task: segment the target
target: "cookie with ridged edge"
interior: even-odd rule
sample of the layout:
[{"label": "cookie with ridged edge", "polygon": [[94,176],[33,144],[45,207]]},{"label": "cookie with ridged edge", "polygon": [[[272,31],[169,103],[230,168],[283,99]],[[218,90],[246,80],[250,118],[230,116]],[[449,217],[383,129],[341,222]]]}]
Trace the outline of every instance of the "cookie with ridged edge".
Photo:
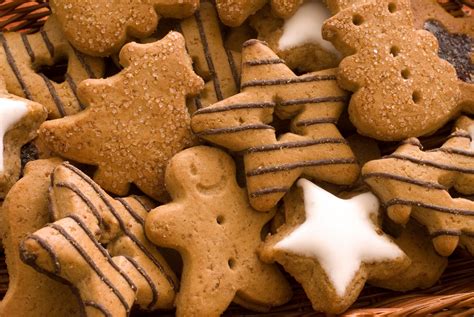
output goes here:
[{"label": "cookie with ridged edge", "polygon": [[160,0],[122,0],[111,2],[107,0],[51,0],[50,5],[53,12],[57,17],[66,37],[74,47],[84,53],[94,56],[107,56],[119,52],[122,46],[129,40],[133,38],[144,38],[151,35],[155,30],[160,17],[183,18],[190,16],[199,7],[199,0],[182,0],[178,1]]},{"label": "cookie with ridged edge", "polygon": [[461,198],[453,198],[448,191],[453,187],[457,192],[471,196],[474,192],[474,149],[471,143],[472,136],[474,129],[474,121],[462,116],[457,122],[456,127],[445,143],[439,148],[423,152],[420,142],[414,138],[407,139],[394,153],[379,160],[371,161],[365,164],[362,170],[362,175],[365,181],[379,198],[386,209],[389,217],[397,223],[404,224],[412,217],[427,228],[437,252],[444,256],[450,255],[459,244],[474,255],[474,202],[470,200]]},{"label": "cookie with ridged edge", "polygon": [[415,26],[420,29],[424,29],[434,34],[438,40],[439,44],[439,56],[451,63],[456,69],[462,94],[463,94],[461,103],[464,111],[474,113],[474,52],[472,48],[474,45],[474,16],[458,17],[456,18],[450,14],[435,0],[412,0],[411,4],[414,17]]},{"label": "cookie with ridged edge", "polygon": [[148,215],[145,226],[147,237],[157,245],[177,250],[181,254],[183,261],[180,290],[176,300],[177,316],[220,316],[233,301],[247,308],[259,311],[264,311],[287,302],[291,296],[291,288],[276,266],[265,264],[259,260],[256,251],[261,242],[261,233],[266,223],[270,221],[274,214],[274,210],[268,213],[260,213],[250,207],[245,191],[237,185],[235,165],[231,157],[221,150],[209,147],[199,146],[182,151],[171,160],[166,171],[166,185],[172,198],[171,202],[153,209]]},{"label": "cookie with ridged edge", "polygon": [[409,0],[362,0],[354,2],[326,21],[323,27],[323,37],[332,42],[345,57],[339,65],[338,82],[343,88],[354,92],[349,105],[349,114],[352,122],[361,134],[381,140],[402,140],[408,137],[425,135],[434,132],[459,113],[461,106],[461,95],[454,67],[438,56],[438,44],[435,37],[427,31],[416,29],[412,21],[413,17]]},{"label": "cookie with ridged edge", "polygon": [[131,182],[146,194],[158,200],[166,200],[166,192],[163,184],[164,170],[169,159],[179,151],[194,144],[194,140],[189,126],[190,118],[186,105],[186,97],[197,95],[203,86],[203,80],[194,73],[189,56],[187,55],[182,35],[176,32],[171,32],[160,41],[146,44],[129,43],[122,48],[120,55],[120,60],[125,69],[110,78],[84,81],[80,84],[78,92],[87,107],[84,111],[72,116],[46,122],[40,128],[39,137],[54,152],[66,158],[82,163],[98,166],[93,178],[103,189],[122,196],[127,194]]},{"label": "cookie with ridged edge", "polygon": [[9,281],[9,285],[5,296],[0,303],[0,316],[22,316],[26,317],[43,316],[61,317],[66,316],[81,316],[81,309],[76,294],[66,285],[38,272],[21,262],[19,255],[19,244],[26,236],[43,227],[51,220],[48,207],[48,192],[50,184],[50,175],[54,168],[61,163],[61,159],[49,159],[30,162],[26,166],[23,178],[16,183],[9,192],[1,208],[2,216],[2,242],[5,252]]},{"label": "cookie with ridged edge", "polygon": [[[69,44],[64,35],[60,30],[55,15],[49,17],[44,26],[38,33],[28,34],[20,32],[12,32],[0,33],[0,71],[4,77],[7,89],[10,93],[41,103],[48,111],[49,118],[57,118],[77,113],[85,108],[78,98],[77,93],[77,87],[81,81],[90,78],[101,78],[104,74],[104,63],[102,59],[84,55]],[[64,74],[64,78],[60,77],[54,78],[44,73],[60,73],[59,69],[51,68],[67,61],[67,68]]]},{"label": "cookie with ridged edge", "polygon": [[234,27],[241,25],[248,17],[254,14],[268,2],[271,2],[272,12],[277,16],[283,18],[288,18],[293,15],[298,8],[303,2],[303,0],[226,0],[216,0],[219,17],[224,24]]},{"label": "cookie with ridged edge", "polygon": [[[243,51],[242,76],[240,93],[194,113],[191,122],[194,133],[201,138],[229,149],[243,155],[245,168],[247,189],[251,205],[256,209],[262,211],[271,210],[284,195],[300,175],[336,184],[352,184],[358,177],[359,167],[349,146],[336,127],[337,121],[345,106],[348,95],[336,83],[336,69],[332,69],[296,76],[273,51],[260,41],[251,40],[246,42]],[[271,124],[274,115],[281,119],[289,119],[291,132],[278,136]]]},{"label": "cookie with ridged edge", "polygon": [[88,316],[100,312],[107,316],[127,316],[135,303],[143,310],[172,309],[178,285],[176,277],[157,249],[145,236],[143,225],[150,209],[156,205],[144,197],[133,196],[114,199],[107,194],[83,172],[68,163],[64,163],[54,169],[51,175],[50,194],[50,210],[52,218],[55,222],[38,230],[26,237],[21,246],[21,255],[24,262],[43,272],[64,280],[78,292],[84,309]]},{"label": "cookie with ridged edge", "polygon": [[349,199],[341,199],[305,179],[300,179],[294,189],[284,198],[285,224],[278,228],[276,233],[267,236],[259,254],[262,260],[269,263],[276,262],[282,265],[303,287],[315,310],[333,314],[343,313],[357,298],[367,281],[391,278],[408,266],[410,261],[405,254],[379,226],[379,204],[376,197],[368,192],[356,195]]},{"label": "cookie with ridged edge", "polygon": [[19,179],[21,171],[21,148],[36,137],[38,127],[47,119],[47,111],[41,104],[9,94],[6,89],[5,82],[0,75],[0,198],[4,197],[15,182]]}]

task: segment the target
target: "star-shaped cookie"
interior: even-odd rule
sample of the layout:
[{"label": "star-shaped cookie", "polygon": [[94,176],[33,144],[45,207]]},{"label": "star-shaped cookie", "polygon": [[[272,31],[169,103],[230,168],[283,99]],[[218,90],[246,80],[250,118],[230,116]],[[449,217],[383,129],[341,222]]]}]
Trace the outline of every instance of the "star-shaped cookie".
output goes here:
[{"label": "star-shaped cookie", "polygon": [[236,181],[235,165],[231,157],[224,152],[214,148],[199,146],[182,151],[171,160],[166,171],[166,184],[173,201],[153,209],[146,219],[146,233],[148,238],[157,245],[175,249],[181,254],[184,264],[179,293],[176,302],[177,316],[220,316],[232,301],[251,309],[266,310],[273,306],[281,305],[288,301],[291,295],[291,288],[275,265],[265,264],[258,259],[257,249],[261,242],[261,233],[263,226],[274,216],[274,211],[267,213],[260,213],[250,207],[244,190],[239,187]]},{"label": "star-shaped cookie", "polygon": [[173,155],[194,143],[189,124],[190,118],[186,105],[186,97],[196,95],[203,86],[203,80],[193,72],[190,58],[186,53],[183,36],[176,32],[171,32],[160,41],[147,44],[128,43],[121,51],[120,60],[124,68],[120,73],[107,79],[87,80],[79,85],[78,92],[87,109],[75,115],[60,119],[46,122],[40,128],[39,135],[42,141],[54,152],[74,161],[97,166],[94,179],[104,189],[118,195],[126,195],[132,182],[145,193],[158,200],[164,200],[166,195],[163,183],[165,166]]},{"label": "star-shaped cookie", "polygon": [[300,179],[297,184],[303,189],[304,202],[301,201],[301,193],[297,190],[291,192],[285,201],[286,223],[278,229],[276,234],[268,236],[260,253],[262,259],[268,262],[278,262],[301,283],[315,310],[331,313],[340,313],[347,309],[357,298],[364,285],[366,280],[387,278],[396,274],[409,264],[408,258],[376,224],[379,206],[377,198],[371,193],[360,194],[348,200],[340,199],[305,179]]},{"label": "star-shaped cookie", "polygon": [[84,53],[95,56],[107,56],[119,51],[126,41],[132,38],[143,38],[152,34],[156,29],[160,16],[172,18],[184,18],[191,15],[199,6],[199,0],[181,0],[177,1],[161,0],[123,0],[111,2],[110,0],[51,0],[50,4],[53,12],[61,25],[66,36],[73,46]]},{"label": "star-shaped cookie", "polygon": [[[335,76],[337,69],[332,69],[296,76],[284,63],[265,43],[255,40],[251,40],[244,43],[242,69],[241,93],[197,111],[193,114],[191,126],[197,136],[243,155],[245,168],[248,193],[251,205],[257,210],[266,211],[274,207],[298,178],[302,174],[312,178],[332,183],[345,185],[353,183],[358,178],[359,168],[354,155],[349,146],[336,127],[340,115],[344,109],[348,98],[347,93],[338,87]],[[287,124],[290,132],[278,135],[271,123],[275,115],[281,120],[290,120]]]},{"label": "star-shaped cookie", "polygon": [[249,16],[254,14],[268,2],[271,2],[273,13],[279,17],[284,18],[288,18],[295,13],[298,8],[303,2],[303,0],[231,0],[217,0],[216,2],[220,18],[224,24],[234,27],[241,25]]},{"label": "star-shaped cookie", "polygon": [[461,198],[453,198],[448,190],[453,187],[457,192],[467,195],[474,195],[474,148],[471,142],[474,121],[466,117],[462,117],[457,121],[455,129],[446,142],[439,148],[423,152],[420,142],[414,138],[407,139],[394,153],[379,160],[374,160],[365,164],[362,170],[362,177],[382,202],[390,218],[397,223],[404,224],[412,217],[427,228],[437,252],[444,256],[450,255],[460,243],[474,255],[474,202],[470,200]]},{"label": "star-shaped cookie", "polygon": [[7,92],[4,80],[0,76],[0,198],[3,198],[11,187],[18,179],[20,175],[21,163],[20,155],[21,147],[36,137],[38,128],[43,121],[46,120],[47,112],[43,106],[35,102],[12,95]]}]

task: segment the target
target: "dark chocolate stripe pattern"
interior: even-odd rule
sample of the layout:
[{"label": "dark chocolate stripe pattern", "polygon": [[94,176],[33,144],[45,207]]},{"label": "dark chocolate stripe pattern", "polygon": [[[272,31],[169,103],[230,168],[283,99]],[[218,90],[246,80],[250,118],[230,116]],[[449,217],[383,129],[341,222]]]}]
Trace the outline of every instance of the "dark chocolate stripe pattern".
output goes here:
[{"label": "dark chocolate stripe pattern", "polygon": [[149,286],[152,293],[152,299],[147,307],[150,309],[155,305],[158,299],[158,291],[156,286],[152,279],[147,273],[140,265],[137,261],[130,257],[126,256],[125,258],[128,260],[146,281]]},{"label": "dark chocolate stripe pattern", "polygon": [[[145,219],[144,219],[134,211],[132,207],[127,202],[125,199],[119,197],[115,199],[120,202],[132,217],[139,223],[143,226],[145,225]],[[136,201],[140,203],[144,210],[147,210],[143,204],[138,198],[134,197],[133,197]]]},{"label": "dark chocolate stripe pattern", "polygon": [[454,148],[443,147],[437,149],[426,151],[429,152],[443,152],[445,153],[458,155],[474,158],[474,151],[470,151],[462,150]]},{"label": "dark chocolate stripe pattern", "polygon": [[408,177],[401,176],[393,174],[387,173],[378,172],[376,173],[367,173],[362,176],[364,180],[366,180],[372,178],[389,179],[405,183],[411,184],[430,189],[446,190],[448,189],[444,186],[437,183],[423,181]]},{"label": "dark chocolate stripe pattern", "polygon": [[21,38],[23,43],[32,63],[34,63],[36,58],[33,50],[32,49],[28,39],[28,37],[25,33],[21,33]]},{"label": "dark chocolate stripe pattern", "polygon": [[336,76],[332,75],[316,75],[312,76],[307,76],[301,77],[287,78],[271,80],[255,80],[246,82],[241,84],[242,89],[250,87],[276,86],[277,85],[286,85],[304,83],[309,83],[313,82],[322,81],[336,80]]},{"label": "dark chocolate stripe pattern", "polygon": [[317,118],[315,119],[303,120],[295,122],[295,126],[300,127],[307,127],[320,124],[335,124],[337,123],[337,119],[333,118]]},{"label": "dark chocolate stripe pattern", "polygon": [[68,83],[70,87],[72,92],[73,92],[74,96],[78,103],[82,111],[83,109],[84,111],[85,107],[80,101],[77,92],[77,86],[72,77],[67,73],[65,75],[65,79],[67,83]]},{"label": "dark chocolate stripe pattern", "polygon": [[232,104],[227,106],[217,107],[210,107],[204,108],[199,110],[194,113],[194,116],[212,113],[218,113],[237,110],[248,109],[258,109],[273,108],[277,105],[276,104],[272,102],[265,102],[261,103],[256,103],[236,104]]},{"label": "dark chocolate stripe pattern", "polygon": [[26,84],[23,79],[18,67],[9,47],[4,35],[1,31],[0,33],[0,41],[3,47],[7,60],[7,61],[13,72],[19,83],[26,98],[32,100],[32,96]]},{"label": "dark chocolate stripe pattern", "polygon": [[275,59],[268,59],[254,60],[246,61],[244,64],[244,65],[249,66],[259,66],[280,64],[284,64],[285,62],[284,60],[277,58]]},{"label": "dark chocolate stripe pattern", "polygon": [[56,91],[56,90],[51,82],[46,76],[41,73],[37,74],[42,78],[59,112],[62,118],[63,117],[67,114],[66,113],[64,107],[64,105],[61,100]]},{"label": "dark chocolate stripe pattern", "polygon": [[44,42],[51,57],[54,57],[55,55],[55,51],[54,46],[50,40],[47,34],[43,29],[41,32],[40,30],[40,34]]},{"label": "dark chocolate stripe pattern", "polygon": [[89,64],[86,62],[85,57],[82,53],[78,51],[73,47],[71,46],[72,49],[75,55],[84,69],[88,75],[88,77],[93,79],[97,78],[97,77],[92,70]]},{"label": "dark chocolate stripe pattern", "polygon": [[271,187],[267,188],[249,193],[249,197],[254,198],[277,193],[286,193],[288,192],[290,188],[286,187]]},{"label": "dark chocolate stripe pattern", "polygon": [[250,148],[242,153],[244,154],[265,152],[278,151],[284,149],[289,149],[300,148],[318,145],[329,144],[349,144],[344,138],[322,138],[320,139],[314,139],[301,141],[287,142],[281,143],[271,144]]},{"label": "dark chocolate stripe pattern", "polygon": [[210,129],[200,132],[195,132],[196,135],[201,136],[206,136],[222,134],[229,134],[252,130],[275,130],[272,126],[264,124],[252,124],[248,125],[244,125],[235,127],[223,128]]},{"label": "dark chocolate stripe pattern", "polygon": [[106,317],[113,317],[113,315],[102,305],[98,303],[91,301],[87,300],[89,301],[85,301],[84,304],[87,307],[93,307],[93,308],[98,310]]},{"label": "dark chocolate stripe pattern", "polygon": [[285,100],[279,103],[278,106],[291,106],[305,104],[316,104],[330,102],[345,102],[349,99],[345,96],[328,96],[328,97],[306,98],[289,100]]},{"label": "dark chocolate stripe pattern", "polygon": [[34,234],[30,234],[27,239],[30,239],[36,241],[48,254],[54,265],[54,271],[50,273],[52,273],[57,275],[60,274],[61,270],[61,266],[57,255],[53,250],[53,249],[49,244],[49,243],[42,239],[38,236]]},{"label": "dark chocolate stripe pattern", "polygon": [[408,206],[424,208],[434,210],[440,212],[452,214],[457,215],[470,216],[474,216],[474,211],[470,210],[459,209],[446,207],[433,204],[427,203],[421,201],[409,200],[395,198],[390,200],[382,205],[386,208],[397,205],[401,205]]},{"label": "dark chocolate stripe pattern", "polygon": [[451,165],[448,165],[432,161],[415,158],[410,156],[401,154],[395,154],[397,153],[383,157],[386,158],[392,158],[400,160],[408,161],[416,164],[429,166],[443,170],[450,171],[465,173],[470,174],[474,174],[474,167],[472,168],[463,168]]}]

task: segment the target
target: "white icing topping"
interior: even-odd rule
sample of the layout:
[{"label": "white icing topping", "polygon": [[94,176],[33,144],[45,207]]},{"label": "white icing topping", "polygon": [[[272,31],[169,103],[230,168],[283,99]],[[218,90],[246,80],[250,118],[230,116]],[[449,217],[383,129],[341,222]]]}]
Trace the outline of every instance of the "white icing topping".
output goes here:
[{"label": "white icing topping", "polygon": [[276,248],[299,255],[317,259],[333,285],[338,296],[343,297],[347,287],[355,276],[362,262],[370,263],[393,259],[403,256],[403,252],[385,235],[377,234],[375,225],[369,217],[378,213],[379,203],[376,197],[371,193],[364,193],[347,200],[340,199],[305,179],[300,179],[297,184],[304,189],[304,203],[306,215],[306,221],[285,238],[276,244]]},{"label": "white icing topping", "polygon": [[471,140],[470,149],[474,151],[474,124],[472,125],[470,125],[468,130],[471,136]]},{"label": "white icing topping", "polygon": [[26,103],[21,101],[4,98],[0,98],[0,172],[3,172],[4,168],[4,164],[3,153],[4,150],[3,145],[3,141],[5,133],[15,124],[28,112],[28,108]]},{"label": "white icing topping", "polygon": [[312,1],[301,6],[293,16],[285,22],[283,29],[283,34],[279,41],[279,50],[286,50],[306,44],[311,43],[319,44],[324,49],[339,55],[338,51],[334,47],[331,43],[323,39],[321,30],[324,21],[332,16],[326,6],[320,1]]}]

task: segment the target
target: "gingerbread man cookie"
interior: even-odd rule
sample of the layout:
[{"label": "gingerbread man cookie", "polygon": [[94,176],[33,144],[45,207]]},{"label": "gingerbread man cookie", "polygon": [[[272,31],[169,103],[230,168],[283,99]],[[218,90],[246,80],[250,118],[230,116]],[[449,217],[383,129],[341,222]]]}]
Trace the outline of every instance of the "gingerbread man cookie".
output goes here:
[{"label": "gingerbread man cookie", "polygon": [[49,222],[50,216],[48,206],[48,192],[50,184],[50,175],[54,168],[62,162],[58,159],[49,159],[36,161],[27,164],[23,178],[15,184],[8,194],[2,207],[2,242],[4,246],[9,277],[9,286],[4,298],[0,303],[0,316],[22,316],[26,317],[45,316],[59,317],[66,316],[81,316],[81,310],[76,295],[69,287],[35,270],[21,262],[19,255],[19,244],[26,236],[43,227]]},{"label": "gingerbread man cookie", "polygon": [[452,65],[438,56],[438,45],[435,37],[426,31],[416,29],[413,25],[410,0],[369,0],[356,1],[325,22],[323,29],[323,37],[331,42],[346,56],[339,66],[338,82],[343,88],[354,92],[349,105],[349,114],[352,122],[361,134],[385,141],[401,140],[408,137],[425,135],[435,131],[460,112],[461,104],[461,94],[457,81],[456,71]]},{"label": "gingerbread man cookie", "polygon": [[[82,81],[89,78],[101,78],[104,73],[104,63],[102,59],[86,56],[76,50],[69,44],[60,30],[56,18],[51,15],[40,32],[32,34],[28,34],[17,32],[0,33],[0,71],[5,79],[7,90],[11,93],[37,102],[46,107],[50,118],[57,118],[76,113],[84,109],[84,105],[79,101],[77,94],[77,86]],[[65,70],[64,78],[50,79],[42,72],[50,66],[67,61],[67,70]]]},{"label": "gingerbread man cookie", "polygon": [[270,263],[275,261],[283,265],[285,269],[301,283],[315,310],[336,314],[344,312],[357,298],[367,280],[380,280],[394,276],[408,266],[410,261],[403,252],[377,225],[379,202],[372,193],[364,193],[347,200],[340,199],[305,179],[300,179],[297,184],[303,190],[303,194],[297,189],[289,194],[285,200],[286,223],[278,229],[276,234],[268,236],[260,253],[262,259]]},{"label": "gingerbread man cookie", "polygon": [[35,102],[12,95],[7,92],[3,78],[0,77],[0,198],[3,198],[20,176],[21,168],[21,161],[20,157],[21,147],[36,137],[38,128],[43,121],[46,120],[47,114],[43,106]]},{"label": "gingerbread man cookie", "polygon": [[54,152],[74,161],[98,166],[93,179],[106,190],[119,195],[127,194],[130,184],[134,183],[146,194],[158,200],[165,200],[166,194],[163,183],[165,166],[170,158],[176,153],[194,143],[189,124],[190,116],[186,107],[186,97],[198,94],[203,84],[202,79],[193,72],[190,59],[186,52],[183,36],[176,32],[171,32],[162,40],[147,44],[128,43],[121,51],[120,60],[124,68],[120,73],[106,79],[84,81],[80,84],[78,92],[84,102],[89,107],[81,113],[61,119],[49,121],[42,125],[39,135],[43,142]]},{"label": "gingerbread man cookie", "polygon": [[[114,199],[108,195],[86,175],[70,164],[64,163],[55,169],[51,176],[50,208],[54,223],[35,232],[26,238],[21,247],[21,254],[24,262],[42,271],[68,281],[78,292],[87,315],[98,311],[107,316],[127,316],[134,302],[144,310],[168,309],[172,307],[178,284],[175,276],[156,248],[145,236],[143,226],[149,210],[154,206],[148,199],[136,196]],[[107,245],[106,250],[99,242]]]},{"label": "gingerbread man cookie", "polygon": [[[259,40],[246,41],[243,53],[242,92],[236,95],[194,113],[192,119],[192,128],[196,135],[206,140],[243,154],[245,167],[248,193],[251,204],[256,210],[265,211],[275,206],[301,174],[313,178],[337,184],[351,184],[358,178],[359,168],[351,149],[336,127],[336,123],[345,105],[347,93],[339,88],[335,79],[336,70],[332,69],[308,74],[297,77],[272,50]],[[274,111],[280,119],[291,119],[291,132],[278,136],[271,124]]]},{"label": "gingerbread man cookie", "polygon": [[462,117],[457,123],[455,130],[441,148],[423,152],[419,141],[414,138],[407,139],[393,154],[379,160],[372,161],[365,164],[362,170],[362,174],[365,181],[382,202],[390,218],[397,223],[405,224],[412,217],[427,228],[432,238],[436,250],[440,255],[449,256],[459,244],[466,248],[474,255],[474,202],[463,198],[452,198],[448,191],[452,187],[461,193],[469,195],[474,193],[474,148],[471,142],[472,135],[468,132],[473,130],[474,122],[466,117]]},{"label": "gingerbread man cookie", "polygon": [[152,210],[146,220],[146,232],[151,241],[158,245],[179,250],[184,264],[180,289],[176,302],[177,316],[220,316],[232,301],[250,309],[266,310],[273,306],[281,305],[288,301],[291,295],[291,288],[275,266],[262,263],[258,258],[256,251],[261,242],[261,232],[264,225],[272,218],[274,211],[267,213],[259,213],[250,207],[244,190],[239,187],[235,179],[235,166],[230,156],[218,149],[201,146],[185,150],[173,157],[166,171],[166,184],[173,201]]},{"label": "gingerbread man cookie", "polygon": [[112,3],[108,0],[50,0],[51,10],[56,15],[65,35],[74,47],[87,54],[95,56],[107,56],[118,52],[129,38],[144,38],[151,35],[155,31],[160,16],[174,18],[184,18],[190,16],[199,7],[199,0],[182,0],[178,1],[160,0],[138,0],[126,1],[122,0]]}]

